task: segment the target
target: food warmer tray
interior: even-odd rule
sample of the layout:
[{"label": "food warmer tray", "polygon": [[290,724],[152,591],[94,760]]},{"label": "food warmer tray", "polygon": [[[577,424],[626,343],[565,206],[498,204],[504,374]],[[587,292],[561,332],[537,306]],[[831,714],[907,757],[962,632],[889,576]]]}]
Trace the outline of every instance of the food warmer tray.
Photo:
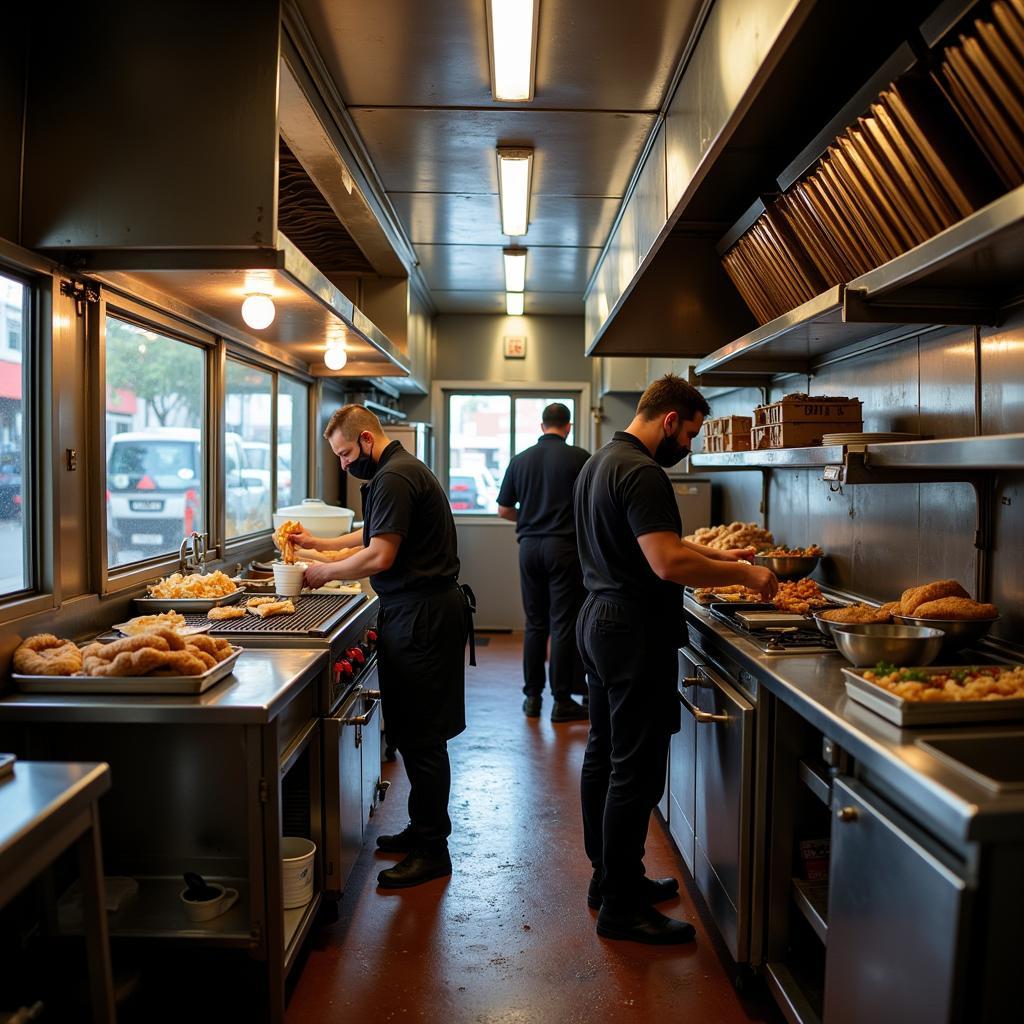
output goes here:
[{"label": "food warmer tray", "polygon": [[244,589],[239,589],[232,593],[213,598],[172,598],[142,597],[134,599],[134,604],[143,612],[177,611],[183,614],[192,613],[204,613],[215,607],[232,604],[241,599],[246,593]]},{"label": "food warmer tray", "polygon": [[203,693],[230,674],[243,649],[232,645],[232,654],[200,675],[188,676],[129,676],[125,677],[34,675],[12,673],[12,678],[22,691],[30,693],[61,694],[82,694],[197,695]]},{"label": "food warmer tray", "polygon": [[[900,727],[911,727],[922,725],[973,723],[1024,719],[1024,699],[1004,699],[972,701],[925,702],[907,700],[865,679],[856,669],[843,668],[847,693],[850,698]],[[920,671],[943,672],[955,671],[966,666],[927,666]],[[1002,668],[1014,668],[1016,665],[998,665]]]}]

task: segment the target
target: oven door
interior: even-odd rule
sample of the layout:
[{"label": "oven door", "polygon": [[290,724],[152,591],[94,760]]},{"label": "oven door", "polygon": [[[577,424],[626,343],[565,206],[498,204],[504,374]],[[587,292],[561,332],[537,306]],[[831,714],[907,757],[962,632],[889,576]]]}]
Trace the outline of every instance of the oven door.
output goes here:
[{"label": "oven door", "polygon": [[749,954],[751,863],[752,764],[754,708],[723,676],[706,664],[695,666],[694,676],[700,682],[693,687],[693,700],[681,691],[680,698],[695,728],[696,741],[694,878],[735,962],[746,962]]},{"label": "oven door", "polygon": [[377,662],[373,662],[362,678],[363,694],[363,704],[361,710],[361,807],[364,824],[375,809],[383,791],[381,785],[381,705],[378,687]]},{"label": "oven door", "polygon": [[[681,716],[680,730],[672,736],[670,744],[669,773],[669,831],[690,874],[694,873],[696,738],[696,722],[692,714],[686,713],[684,703],[684,712]],[[697,655],[690,647],[679,650],[678,694],[681,702],[694,702]]]},{"label": "oven door", "polygon": [[335,715],[325,718],[323,722],[324,738],[324,889],[327,894],[337,896],[343,892],[349,874],[362,848],[364,815],[362,796],[362,727],[358,722],[364,702],[362,691],[357,689],[341,705]]}]

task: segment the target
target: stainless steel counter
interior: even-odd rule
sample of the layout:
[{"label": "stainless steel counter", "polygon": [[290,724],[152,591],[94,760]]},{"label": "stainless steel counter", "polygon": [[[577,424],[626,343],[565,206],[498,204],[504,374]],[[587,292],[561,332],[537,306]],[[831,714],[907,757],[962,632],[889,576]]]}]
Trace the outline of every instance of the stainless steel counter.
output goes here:
[{"label": "stainless steel counter", "polygon": [[[711,618],[707,610],[688,598],[685,605],[690,628],[699,632],[703,644],[723,648],[730,657],[757,678],[759,683],[848,752],[884,794],[888,788],[893,802],[912,810],[919,820],[941,838],[959,847],[965,842],[1020,841],[1024,838],[1024,793],[995,794],[914,744],[915,738],[956,732],[943,727],[909,730],[898,728],[847,698],[841,668],[848,663],[838,654],[768,656],[723,624]],[[992,733],[1020,730],[1016,727],[988,727]]]},{"label": "stainless steel counter", "polygon": [[59,721],[166,724],[263,724],[273,720],[310,677],[322,671],[327,659],[325,650],[292,649],[245,650],[236,664],[234,673],[204,693],[196,696],[62,695],[26,694],[13,690],[0,697],[0,722]]}]

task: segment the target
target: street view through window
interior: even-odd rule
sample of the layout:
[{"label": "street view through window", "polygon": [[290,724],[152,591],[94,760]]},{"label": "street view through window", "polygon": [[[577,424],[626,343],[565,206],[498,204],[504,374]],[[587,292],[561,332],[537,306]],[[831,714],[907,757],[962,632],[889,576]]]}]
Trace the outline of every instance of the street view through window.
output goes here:
[{"label": "street view through window", "polygon": [[29,563],[29,540],[24,513],[26,467],[24,433],[26,417],[25,400],[25,368],[23,359],[26,343],[28,289],[21,282],[0,274],[0,539],[0,594],[7,595],[27,589],[30,584]]},{"label": "street view through window", "polygon": [[271,460],[273,456],[271,433],[272,375],[236,360],[227,360],[225,398],[225,471],[226,537],[230,539],[271,528],[272,492]]}]

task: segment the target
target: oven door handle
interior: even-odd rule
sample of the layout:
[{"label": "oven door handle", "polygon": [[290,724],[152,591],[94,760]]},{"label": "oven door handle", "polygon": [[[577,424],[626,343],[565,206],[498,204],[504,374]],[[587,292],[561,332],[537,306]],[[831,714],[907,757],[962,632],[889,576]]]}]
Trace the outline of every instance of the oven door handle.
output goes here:
[{"label": "oven door handle", "polygon": [[372,698],[369,709],[363,713],[355,716],[344,718],[340,720],[342,725],[352,725],[365,726],[369,724],[375,714],[380,703],[379,698]]},{"label": "oven door handle", "polygon": [[684,696],[682,692],[677,692],[680,703],[688,710],[698,724],[718,723],[729,722],[729,714],[715,714],[702,711],[696,707]]}]

